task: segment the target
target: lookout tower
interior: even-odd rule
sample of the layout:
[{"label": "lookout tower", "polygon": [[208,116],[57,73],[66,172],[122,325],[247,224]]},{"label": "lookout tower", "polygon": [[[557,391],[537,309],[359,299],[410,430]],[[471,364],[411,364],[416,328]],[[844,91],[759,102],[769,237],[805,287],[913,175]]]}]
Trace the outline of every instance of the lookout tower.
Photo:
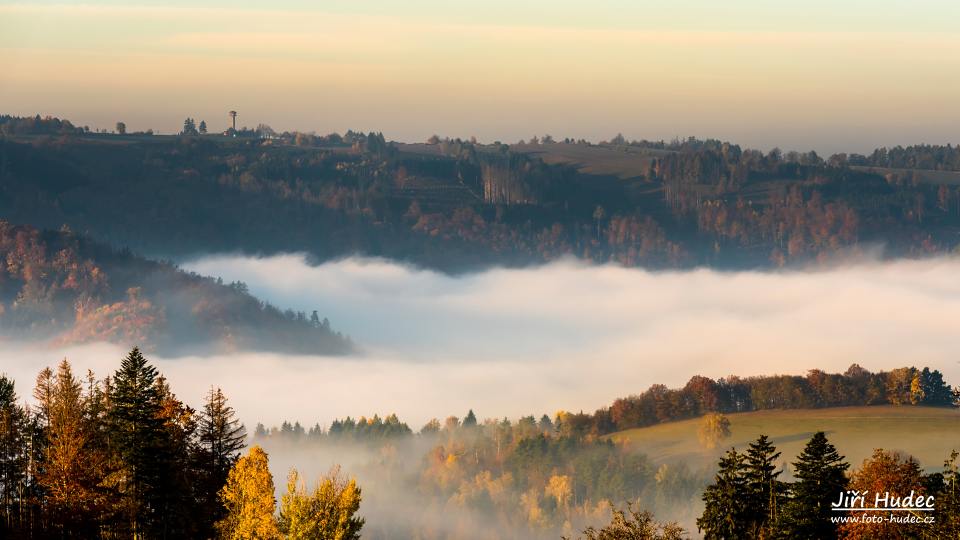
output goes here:
[{"label": "lookout tower", "polygon": [[236,122],[237,112],[234,110],[232,110],[228,113],[231,119],[232,125],[232,129],[235,133],[236,129]]}]

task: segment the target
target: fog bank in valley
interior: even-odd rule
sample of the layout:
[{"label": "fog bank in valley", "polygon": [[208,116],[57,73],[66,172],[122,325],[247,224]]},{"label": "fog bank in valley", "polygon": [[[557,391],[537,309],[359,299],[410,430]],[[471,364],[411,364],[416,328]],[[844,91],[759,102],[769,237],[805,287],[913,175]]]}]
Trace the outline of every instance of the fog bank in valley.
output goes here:
[{"label": "fog bank in valley", "polygon": [[[416,429],[432,416],[461,415],[472,407],[481,418],[551,413],[559,409],[591,410],[656,383],[679,386],[695,373],[708,376],[802,373],[811,368],[842,372],[854,361],[873,371],[911,365],[941,369],[951,384],[960,383],[955,324],[960,314],[960,259],[941,259],[859,264],[815,272],[723,273],[707,270],[655,273],[612,266],[588,266],[570,261],[529,269],[499,269],[454,277],[379,260],[348,259],[310,267],[299,254],[265,258],[209,257],[185,264],[186,269],[247,283],[254,294],[281,307],[320,312],[360,345],[360,355],[344,357],[296,356],[241,352],[220,356],[164,358],[151,356],[182,398],[197,407],[209,385],[222,386],[245,422],[275,424],[285,419],[325,424],[337,417],[395,413]],[[100,377],[116,370],[124,348],[100,344],[62,349],[6,346],[0,369],[16,378],[20,395],[27,396],[37,371],[66,355],[80,372],[92,368]]]}]

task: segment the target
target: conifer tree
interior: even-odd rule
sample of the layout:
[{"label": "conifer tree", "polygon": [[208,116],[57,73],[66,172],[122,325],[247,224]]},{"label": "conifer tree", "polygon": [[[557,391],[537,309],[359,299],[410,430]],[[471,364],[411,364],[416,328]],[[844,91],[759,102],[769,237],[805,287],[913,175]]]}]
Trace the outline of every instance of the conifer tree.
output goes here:
[{"label": "conifer tree", "polygon": [[29,428],[26,410],[17,403],[18,399],[13,381],[5,376],[0,375],[0,536],[6,536],[19,526],[22,517],[19,510],[22,494],[27,483],[27,467],[28,463],[27,442]]},{"label": "conifer tree", "polygon": [[95,537],[104,512],[106,456],[94,443],[94,429],[87,411],[88,397],[83,392],[81,382],[74,376],[68,360],[63,360],[49,386],[48,369],[43,372],[41,382],[45,387],[38,389],[38,395],[46,395],[47,401],[39,405],[46,415],[45,444],[36,479],[44,492],[48,517],[54,530],[67,537]]},{"label": "conifer tree", "polygon": [[165,445],[166,432],[163,418],[161,389],[157,384],[157,370],[143,357],[138,348],[134,348],[121,362],[121,367],[113,376],[108,417],[109,423],[110,443],[123,468],[123,479],[120,488],[123,499],[123,512],[127,519],[131,534],[135,536],[141,535],[159,525],[162,504],[158,505],[165,479],[163,475],[167,472],[166,461],[160,456]]},{"label": "conifer tree", "polygon": [[832,538],[836,536],[836,527],[831,521],[830,501],[836,500],[837,496],[846,489],[847,481],[845,473],[849,465],[821,431],[814,434],[794,464],[794,476],[798,479],[791,487],[791,499],[785,506],[781,522],[780,532],[787,538]]},{"label": "conifer tree", "polygon": [[779,506],[784,497],[785,485],[776,478],[783,472],[776,470],[775,462],[781,455],[771,443],[766,435],[761,435],[757,440],[749,445],[745,457],[745,476],[747,492],[747,497],[740,503],[746,505],[747,518],[751,537],[757,538],[773,528],[778,520]]},{"label": "conifer tree", "polygon": [[748,533],[747,510],[744,503],[748,493],[745,456],[731,449],[720,459],[718,471],[712,484],[706,488],[702,497],[705,504],[704,514],[697,520],[697,526],[707,540],[733,539],[746,538]]},{"label": "conifer tree", "polygon": [[219,493],[225,484],[230,471],[240,456],[240,452],[245,445],[246,433],[244,426],[236,419],[234,409],[228,405],[227,399],[220,388],[211,388],[199,420],[198,437],[197,467],[199,474],[197,487],[199,501],[211,523],[221,520],[225,515],[226,511],[219,498]]},{"label": "conifer tree", "polygon": [[194,409],[186,405],[173,394],[165,378],[160,375],[156,383],[161,405],[159,416],[162,422],[163,432],[157,440],[159,444],[155,456],[160,474],[157,491],[151,502],[157,513],[158,521],[154,532],[164,538],[174,538],[195,537],[201,522],[210,520],[192,498],[194,487],[197,483],[192,459],[196,452],[196,421]]},{"label": "conifer tree", "polygon": [[466,428],[476,427],[478,423],[474,410],[470,409],[462,422],[462,426]]},{"label": "conifer tree", "polygon": [[240,458],[229,473],[226,485],[221,491],[221,499],[228,513],[216,526],[221,538],[228,540],[272,540],[279,539],[280,535],[274,515],[276,504],[273,479],[270,472],[268,455],[258,446],[253,446],[247,456]]}]

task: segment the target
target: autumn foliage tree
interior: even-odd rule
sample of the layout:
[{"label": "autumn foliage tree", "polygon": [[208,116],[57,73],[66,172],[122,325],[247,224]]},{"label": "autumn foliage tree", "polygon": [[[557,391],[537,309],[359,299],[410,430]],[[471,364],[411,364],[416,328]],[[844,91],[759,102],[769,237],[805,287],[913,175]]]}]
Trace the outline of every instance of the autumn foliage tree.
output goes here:
[{"label": "autumn foliage tree", "polygon": [[288,540],[354,540],[360,538],[360,531],[364,524],[364,519],[356,515],[359,509],[361,500],[361,491],[354,479],[347,480],[341,477],[339,470],[335,468],[318,482],[317,488],[308,493],[295,468],[289,474],[286,493],[282,496],[279,520],[279,529]]},{"label": "autumn foliage tree", "polygon": [[726,416],[718,413],[709,413],[704,416],[698,429],[698,438],[701,444],[706,448],[711,450],[717,447],[720,442],[725,439],[730,437],[730,421]]},{"label": "autumn foliage tree", "polygon": [[[850,474],[849,489],[859,491],[866,491],[870,494],[882,494],[889,493],[890,497],[906,497],[912,492],[916,495],[926,495],[927,490],[924,484],[924,475],[918,462],[911,456],[881,449],[876,449],[871,457],[865,460],[859,469]],[[884,522],[847,521],[839,526],[839,538],[846,540],[895,540],[920,537],[924,532],[924,525],[904,523],[892,526]],[[875,498],[868,496],[865,502],[866,507],[874,507]]]},{"label": "autumn foliage tree", "polygon": [[676,523],[658,523],[650,512],[637,510],[628,504],[626,509],[615,509],[610,523],[599,529],[592,527],[587,528],[580,540],[681,540],[685,538],[685,530]]},{"label": "autumn foliage tree", "polygon": [[44,430],[45,436],[44,452],[37,466],[37,479],[45,494],[50,527],[66,536],[94,536],[102,519],[109,510],[110,494],[107,482],[110,471],[107,454],[97,440],[98,434],[90,414],[89,401],[95,397],[83,391],[81,382],[75,377],[68,361],[63,359],[53,377],[48,370],[41,375],[36,395],[41,399],[37,406],[45,422]]},{"label": "autumn foliage tree", "polygon": [[268,455],[258,446],[253,446],[247,456],[241,457],[230,471],[226,484],[220,493],[221,499],[227,510],[225,517],[216,524],[221,537],[226,540],[273,540],[281,538],[274,516],[276,505],[273,480],[270,472]]}]

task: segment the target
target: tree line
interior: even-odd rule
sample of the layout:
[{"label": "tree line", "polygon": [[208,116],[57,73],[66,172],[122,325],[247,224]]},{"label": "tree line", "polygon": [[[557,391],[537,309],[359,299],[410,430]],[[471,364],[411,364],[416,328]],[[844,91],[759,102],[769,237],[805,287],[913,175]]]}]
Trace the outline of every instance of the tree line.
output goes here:
[{"label": "tree line", "polygon": [[296,469],[291,470],[278,512],[267,454],[257,446],[241,458],[248,434],[221,389],[211,387],[199,412],[182,402],[172,391],[167,381],[136,347],[123,358],[116,372],[101,380],[90,373],[78,378],[67,360],[39,372],[33,392],[34,406],[21,405],[13,380],[0,374],[0,537],[15,539],[179,539],[184,538],[338,540],[357,539],[364,522],[357,514],[362,496],[355,480],[343,478],[335,468],[309,491]]},{"label": "tree line", "polygon": [[[925,474],[916,459],[909,455],[878,449],[856,471],[848,472],[850,465],[828,440],[824,432],[816,432],[792,465],[793,483],[780,479],[785,470],[778,468],[779,453],[767,436],[761,436],[742,452],[730,448],[720,460],[714,480],[703,492],[704,512],[697,521],[697,527],[707,540],[760,539],[821,539],[842,538],[851,540],[889,538],[917,538],[922,539],[957,538],[960,533],[960,478],[958,474],[958,455],[955,450],[945,462],[943,471]],[[892,498],[934,498],[934,512],[904,512],[904,516],[918,518],[904,523],[843,519],[850,516],[875,515],[883,518],[897,512],[836,512],[831,505],[842,502],[849,491],[867,495],[862,507],[875,509],[877,502],[875,494],[889,493]],[[847,502],[842,507],[852,506]]]},{"label": "tree line", "polygon": [[[692,519],[687,503],[709,479],[709,471],[678,464],[656,466],[645,454],[608,439],[581,435],[567,429],[569,413],[525,417],[479,420],[472,410],[461,417],[433,418],[414,434],[404,423],[391,421],[394,415],[336,420],[326,429],[315,426],[306,430],[296,422],[283,422],[280,427],[258,427],[253,442],[274,453],[315,448],[319,456],[338,451],[350,456],[365,477],[376,479],[377,490],[364,494],[365,515],[371,516],[367,535],[381,539],[458,537],[458,533],[485,538],[518,537],[544,539],[571,535],[609,519],[616,505],[631,500],[666,517]],[[396,517],[400,507],[403,519]]]},{"label": "tree line", "polygon": [[693,376],[683,388],[670,389],[661,384],[655,384],[643,393],[615,400],[610,407],[601,409],[592,414],[569,414],[564,429],[579,433],[597,435],[701,416],[709,412],[732,413],[774,409],[795,409],[852,406],[888,405],[954,407],[958,402],[958,393],[944,381],[942,373],[926,368],[907,367],[873,373],[853,363],[843,374],[811,370],[806,376],[792,375],[759,376],[743,378],[732,376],[715,380],[701,376]]},{"label": "tree line", "polygon": [[[717,380],[695,374],[682,388],[669,388],[662,384],[655,384],[642,393],[616,399],[610,406],[591,413],[560,411],[552,418],[545,414],[538,419],[533,416],[519,418],[516,427],[528,433],[555,434],[562,437],[597,437],[619,431],[703,416],[709,413],[736,413],[776,409],[806,409],[884,405],[942,407],[957,407],[960,403],[960,392],[947,384],[939,369],[904,367],[886,371],[872,372],[855,363],[842,373],[827,373],[816,368],[804,375],[763,375],[751,377],[728,376]],[[307,430],[298,422],[284,421],[280,427],[267,428],[258,423],[256,437],[277,437],[289,440],[307,439],[346,440],[379,440],[412,435],[413,431],[393,413],[383,418],[379,416],[336,419],[326,431],[319,423]],[[462,423],[455,415],[442,422],[435,418],[419,429],[422,435],[453,431]],[[472,409],[463,419],[462,425],[468,427],[478,425]]]}]

